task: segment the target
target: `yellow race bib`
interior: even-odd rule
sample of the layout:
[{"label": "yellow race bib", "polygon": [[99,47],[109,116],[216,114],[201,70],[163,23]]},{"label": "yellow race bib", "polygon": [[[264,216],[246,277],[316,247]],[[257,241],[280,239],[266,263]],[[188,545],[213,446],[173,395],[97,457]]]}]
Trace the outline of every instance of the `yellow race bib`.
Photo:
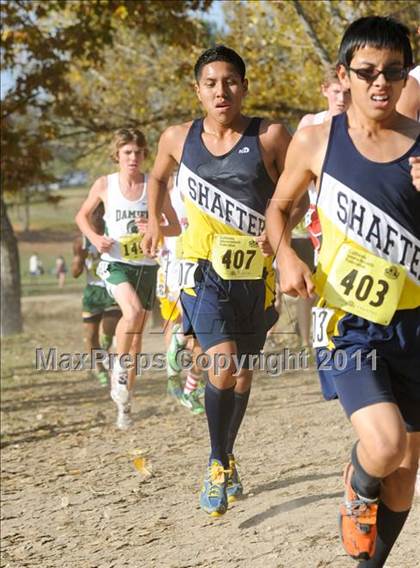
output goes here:
[{"label": "yellow race bib", "polygon": [[235,280],[258,279],[262,278],[264,260],[261,252],[254,238],[249,236],[225,235],[214,235],[211,261],[215,270],[223,279],[230,280]]},{"label": "yellow race bib", "polygon": [[341,246],[330,270],[322,295],[330,305],[384,326],[389,324],[398,306],[406,275],[402,266],[393,264],[366,251],[361,250],[348,244]]},{"label": "yellow race bib", "polygon": [[141,245],[141,241],[144,234],[137,233],[123,236],[119,238],[121,256],[124,260],[131,261],[137,261],[141,260],[144,256],[142,252]]}]

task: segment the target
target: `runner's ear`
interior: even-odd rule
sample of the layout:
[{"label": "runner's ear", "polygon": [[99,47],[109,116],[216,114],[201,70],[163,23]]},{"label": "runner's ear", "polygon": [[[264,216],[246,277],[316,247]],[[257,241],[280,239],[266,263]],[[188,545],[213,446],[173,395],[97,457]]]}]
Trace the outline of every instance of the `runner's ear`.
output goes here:
[{"label": "runner's ear", "polygon": [[242,83],[244,92],[244,96],[247,96],[248,92],[248,79],[245,78]]},{"label": "runner's ear", "polygon": [[194,88],[197,96],[200,102],[201,102],[201,98],[200,94],[199,85],[197,81],[194,85]]},{"label": "runner's ear", "polygon": [[347,90],[351,89],[350,88],[350,82],[349,75],[347,70],[343,64],[340,64],[337,69],[337,75],[343,88]]}]

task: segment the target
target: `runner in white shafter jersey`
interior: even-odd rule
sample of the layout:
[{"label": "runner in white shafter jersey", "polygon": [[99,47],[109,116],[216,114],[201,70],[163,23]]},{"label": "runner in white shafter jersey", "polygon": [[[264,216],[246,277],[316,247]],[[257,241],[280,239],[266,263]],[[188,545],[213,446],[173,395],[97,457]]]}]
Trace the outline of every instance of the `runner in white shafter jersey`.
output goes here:
[{"label": "runner in white shafter jersey", "polygon": [[[321,229],[316,207],[317,195],[316,185],[312,181],[308,189],[310,205],[303,221],[292,232],[292,246],[302,260],[313,270],[317,263],[317,258],[321,243]],[[335,68],[327,69],[321,88],[322,93],[328,102],[328,109],[315,114],[308,114],[303,117],[298,125],[297,130],[305,127],[322,124],[348,108],[350,101],[350,96],[342,87],[337,76]],[[310,346],[310,332],[312,299],[298,298],[297,303],[297,316],[299,332],[303,347]]]},{"label": "runner in white shafter jersey", "polygon": [[420,122],[420,65],[418,65],[410,71],[407,81],[397,105],[397,111]]},{"label": "runner in white shafter jersey", "polygon": [[[420,65],[418,65],[410,71],[407,81],[397,105],[397,111],[420,122]],[[420,498],[420,461],[416,480],[415,493]]]},{"label": "runner in white shafter jersey", "polygon": [[[194,414],[201,414],[205,411],[199,397],[203,390],[198,387],[203,373],[194,365],[188,371],[185,383],[183,386],[182,370],[178,358],[179,351],[188,347],[194,356],[201,352],[198,342],[192,337],[186,338],[182,332],[181,320],[180,287],[180,279],[182,244],[182,235],[175,237],[165,237],[160,254],[160,262],[161,266],[158,272],[157,283],[157,294],[160,300],[162,318],[165,320],[165,342],[167,349],[167,373],[168,377],[167,390],[168,394],[175,397]],[[177,215],[183,233],[188,228],[188,220],[183,198],[178,186],[175,180],[169,191],[171,203]]]},{"label": "runner in white shafter jersey", "polygon": [[[145,174],[139,171],[147,153],[147,147],[144,135],[137,129],[121,129],[115,134],[112,146],[112,159],[119,164],[119,171],[108,176],[104,176],[96,180],[76,217],[76,222],[83,233],[100,252],[102,260],[97,272],[104,282],[109,293],[114,297],[121,309],[122,316],[116,328],[117,356],[111,379],[111,396],[118,408],[117,426],[122,429],[131,426],[131,401],[136,373],[135,364],[127,369],[120,357],[129,354],[131,362],[135,363],[136,355],[141,352],[141,340],[148,313],[152,308],[155,295],[157,264],[154,260],[144,258],[140,247],[141,238],[147,227],[147,179]],[[163,211],[167,223],[161,228],[164,236],[179,235],[180,229],[175,213],[168,199],[164,204]],[[101,201],[105,206],[105,235],[97,234],[91,220],[91,214]]]}]

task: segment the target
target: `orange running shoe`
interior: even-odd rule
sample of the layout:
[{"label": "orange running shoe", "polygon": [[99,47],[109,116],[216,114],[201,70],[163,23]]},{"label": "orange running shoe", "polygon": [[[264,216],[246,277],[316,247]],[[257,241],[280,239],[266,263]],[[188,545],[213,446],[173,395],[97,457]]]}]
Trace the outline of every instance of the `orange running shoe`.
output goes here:
[{"label": "orange running shoe", "polygon": [[348,464],[344,471],[344,482],[345,486],[344,503],[340,505],[339,521],[341,538],[345,550],[354,560],[367,560],[373,556],[375,550],[377,531],[376,522],[378,505],[376,501],[365,500],[360,498],[353,489],[350,482],[354,468],[352,464]]}]

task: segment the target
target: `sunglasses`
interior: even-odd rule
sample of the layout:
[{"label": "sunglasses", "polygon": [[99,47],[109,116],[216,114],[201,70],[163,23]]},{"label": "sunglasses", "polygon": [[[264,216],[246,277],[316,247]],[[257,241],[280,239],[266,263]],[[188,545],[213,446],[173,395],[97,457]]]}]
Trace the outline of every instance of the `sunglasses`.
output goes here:
[{"label": "sunglasses", "polygon": [[380,74],[383,74],[386,81],[391,82],[395,82],[403,80],[407,77],[409,70],[405,67],[390,67],[386,68],[381,71],[377,71],[373,69],[366,68],[355,69],[347,66],[348,71],[352,71],[360,79],[369,82],[373,82],[378,78]]}]

